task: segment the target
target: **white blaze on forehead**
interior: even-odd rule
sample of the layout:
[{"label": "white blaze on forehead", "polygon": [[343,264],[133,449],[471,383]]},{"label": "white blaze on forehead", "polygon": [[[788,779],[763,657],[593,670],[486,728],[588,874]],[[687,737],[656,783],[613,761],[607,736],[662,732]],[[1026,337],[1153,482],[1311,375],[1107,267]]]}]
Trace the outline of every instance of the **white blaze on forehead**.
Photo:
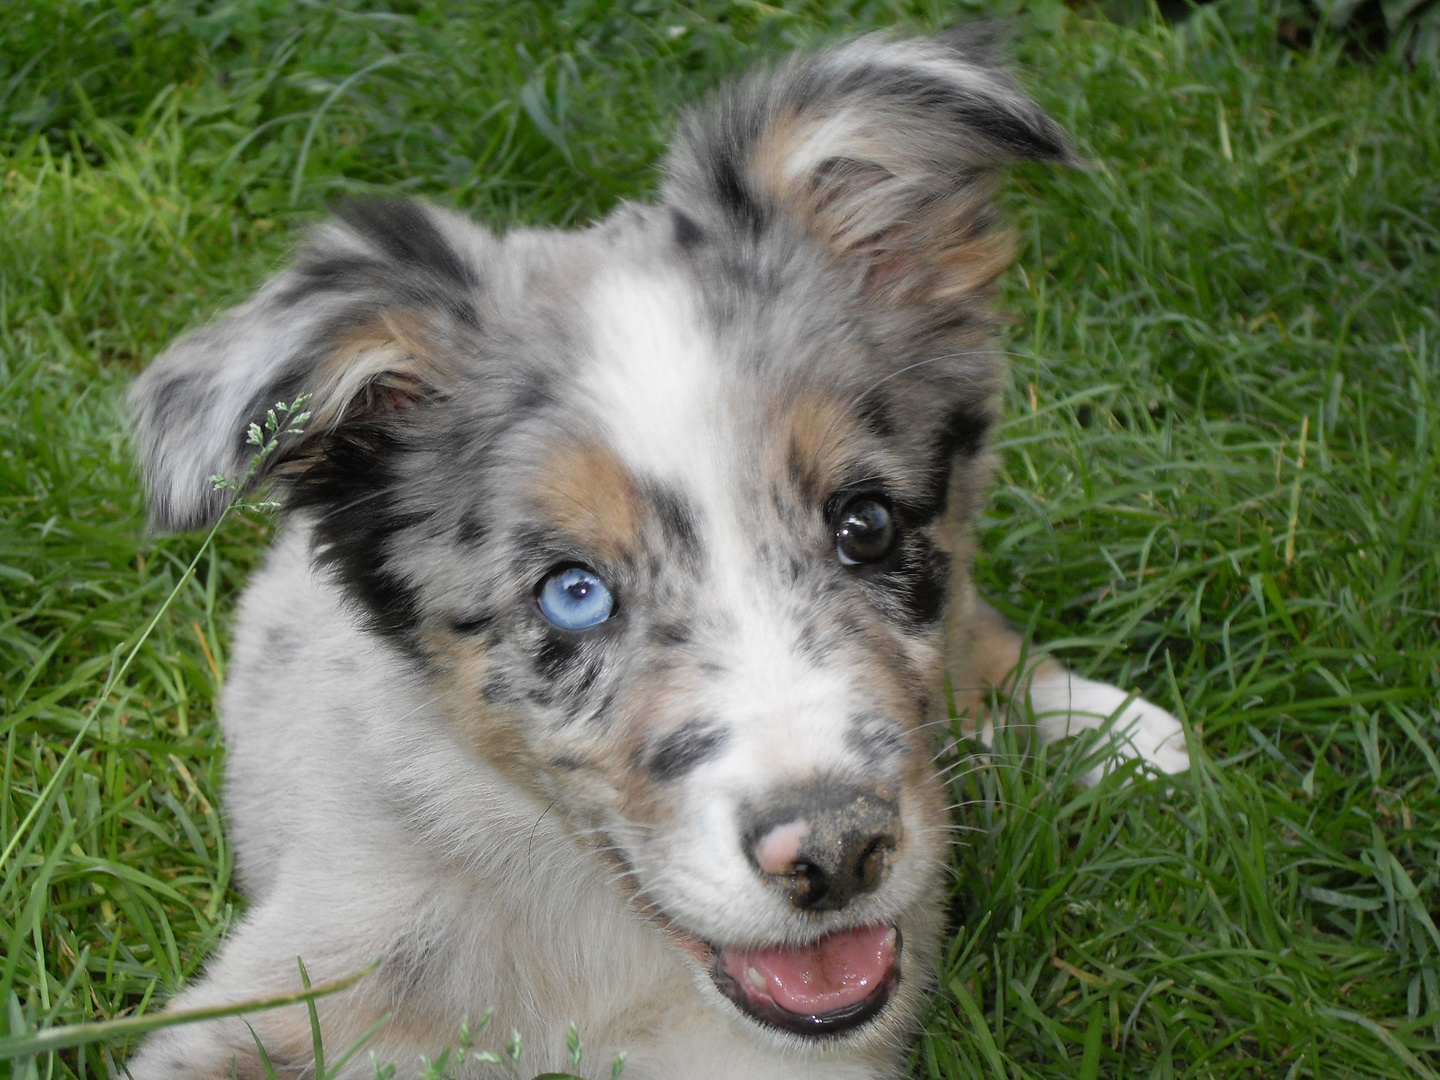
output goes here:
[{"label": "white blaze on forehead", "polygon": [[586,303],[596,360],[581,378],[597,416],[607,425],[614,448],[637,476],[682,481],[685,488],[714,488],[714,469],[720,458],[714,446],[721,395],[720,375],[712,344],[706,339],[694,298],[682,282],[629,273],[601,279],[592,290]]},{"label": "white blaze on forehead", "polygon": [[595,356],[580,380],[593,415],[606,426],[610,443],[637,479],[667,482],[695,510],[707,569],[702,606],[707,613],[721,616],[730,630],[715,659],[726,661],[727,676],[710,684],[703,705],[738,730],[732,751],[715,768],[719,782],[738,792],[769,776],[807,773],[844,755],[843,735],[857,695],[850,674],[818,667],[798,654],[795,598],[776,588],[756,563],[756,537],[750,533],[744,455],[757,452],[749,438],[734,427],[737,416],[724,363],[703,326],[697,300],[682,281],[632,273],[599,280],[585,301]]}]

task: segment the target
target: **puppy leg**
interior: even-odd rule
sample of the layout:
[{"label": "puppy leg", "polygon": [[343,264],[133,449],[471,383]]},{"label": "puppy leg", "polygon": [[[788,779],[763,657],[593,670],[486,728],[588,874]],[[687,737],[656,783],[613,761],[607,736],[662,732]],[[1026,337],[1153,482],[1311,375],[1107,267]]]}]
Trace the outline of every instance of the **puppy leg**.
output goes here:
[{"label": "puppy leg", "polygon": [[[1023,637],[994,609],[977,598],[971,612],[967,667],[970,677],[956,693],[956,707],[969,714],[964,731],[989,745],[993,738],[995,719],[986,705],[992,691],[1012,700],[1028,698],[1039,735],[1046,744],[1079,732],[1108,726],[1108,739],[1117,758],[1139,757],[1165,774],[1187,771],[1190,761],[1181,724],[1171,713],[1118,687],[1075,675],[1054,659],[1039,653],[1026,653]],[[1087,786],[1097,783],[1114,765],[1102,763],[1083,777]]]},{"label": "puppy leg", "polygon": [[[210,964],[206,975],[190,984],[168,1007],[173,1010],[201,1009],[299,992],[302,988],[296,957],[303,954],[312,982],[317,985],[359,971],[380,954],[383,946],[367,926],[345,922],[344,903],[285,894],[283,889],[249,913]],[[266,1080],[266,1059],[278,1080],[301,1080],[314,1075],[312,1030],[306,1005],[298,1004],[214,1020],[188,1023],[154,1032],[126,1064],[126,1073],[134,1080]],[[324,1043],[332,1063],[362,1032],[394,1006],[377,982],[378,972],[361,981],[356,987],[316,1001]],[[347,939],[307,932],[307,922],[317,910],[336,913],[336,926],[355,930]],[[346,1079],[369,1074],[368,1064],[358,1058],[343,1074]],[[372,1044],[384,1051],[383,1038]],[[263,1059],[255,1041],[264,1047]]]}]

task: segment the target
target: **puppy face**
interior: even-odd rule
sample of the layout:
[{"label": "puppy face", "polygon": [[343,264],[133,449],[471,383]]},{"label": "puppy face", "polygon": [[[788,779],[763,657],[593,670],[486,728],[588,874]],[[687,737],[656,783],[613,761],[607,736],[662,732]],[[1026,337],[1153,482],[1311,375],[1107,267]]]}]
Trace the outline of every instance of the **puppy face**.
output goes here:
[{"label": "puppy face", "polygon": [[864,40],[756,78],[686,124],[656,205],[625,207],[586,232],[488,235],[450,214],[407,204],[355,204],[315,233],[298,263],[222,322],[174,346],[135,390],[156,518],[173,527],[203,524],[223,505],[197,478],[241,471],[244,430],[275,401],[310,394],[311,432],[266,464],[312,532],[316,555],[367,625],[408,653],[475,756],[562,814],[580,842],[611,863],[637,907],[687,951],[713,1004],[782,1039],[889,1040],[911,1020],[936,931],[946,823],[928,723],[943,716],[942,628],[967,599],[969,538],[1001,365],[988,347],[988,289],[1009,258],[989,208],[988,167],[1006,159],[1065,157],[1064,135],[989,63],[944,44]]}]

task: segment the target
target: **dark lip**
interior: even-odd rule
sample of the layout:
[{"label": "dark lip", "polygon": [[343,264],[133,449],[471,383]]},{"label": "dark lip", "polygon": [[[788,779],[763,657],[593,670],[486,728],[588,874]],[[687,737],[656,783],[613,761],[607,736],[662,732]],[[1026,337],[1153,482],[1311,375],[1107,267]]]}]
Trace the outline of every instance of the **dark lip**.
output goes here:
[{"label": "dark lip", "polygon": [[903,938],[896,927],[895,959],[882,982],[863,1000],[828,1013],[814,1015],[793,1013],[776,1006],[759,1003],[750,998],[731,975],[724,970],[720,960],[721,948],[710,946],[712,956],[709,972],[718,989],[745,1015],[766,1026],[810,1038],[823,1038],[841,1035],[862,1026],[880,1014],[888,1005],[900,980]]}]

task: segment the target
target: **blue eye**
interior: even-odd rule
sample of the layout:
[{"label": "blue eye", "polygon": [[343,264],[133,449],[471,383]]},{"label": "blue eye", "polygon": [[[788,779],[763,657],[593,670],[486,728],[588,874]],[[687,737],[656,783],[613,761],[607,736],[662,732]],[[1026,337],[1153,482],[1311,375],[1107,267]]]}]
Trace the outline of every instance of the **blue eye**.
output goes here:
[{"label": "blue eye", "polygon": [[595,573],[582,567],[569,567],[554,572],[543,581],[538,597],[538,606],[543,616],[557,627],[571,631],[585,630],[604,622],[611,616],[614,608],[614,598],[607,586]]}]

